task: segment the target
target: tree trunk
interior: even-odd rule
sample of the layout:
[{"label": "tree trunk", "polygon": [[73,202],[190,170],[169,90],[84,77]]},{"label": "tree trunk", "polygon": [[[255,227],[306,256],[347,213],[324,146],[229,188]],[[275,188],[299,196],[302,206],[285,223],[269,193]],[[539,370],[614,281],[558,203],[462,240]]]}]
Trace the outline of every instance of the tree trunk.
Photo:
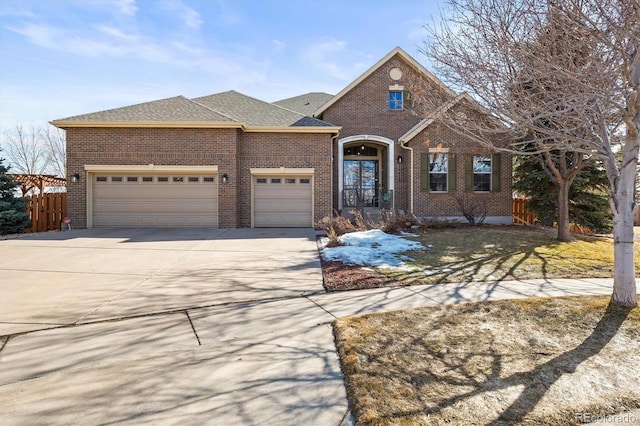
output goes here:
[{"label": "tree trunk", "polygon": [[557,193],[557,239],[562,242],[570,242],[572,239],[570,231],[569,210],[569,194],[570,184],[565,180],[558,180],[556,185]]},{"label": "tree trunk", "polygon": [[614,187],[613,204],[614,268],[614,284],[611,302],[626,307],[634,307],[638,305],[635,272],[634,241],[633,217],[634,207],[634,187],[636,175],[636,169],[638,150],[638,137],[636,133],[635,138],[627,137],[624,156],[620,170],[619,179]]}]

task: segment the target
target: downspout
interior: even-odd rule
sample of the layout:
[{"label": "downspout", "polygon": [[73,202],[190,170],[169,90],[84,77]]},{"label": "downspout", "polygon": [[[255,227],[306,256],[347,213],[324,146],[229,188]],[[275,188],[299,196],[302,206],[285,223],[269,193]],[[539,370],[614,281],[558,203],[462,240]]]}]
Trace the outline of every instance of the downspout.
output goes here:
[{"label": "downspout", "polygon": [[[331,185],[331,194],[332,192],[331,201],[331,216],[333,216],[334,212],[336,210],[333,203],[334,203],[333,192],[334,178],[334,174],[333,172],[335,160],[334,151],[333,147],[336,140],[339,136],[339,132],[338,131],[335,135],[331,137],[331,174],[330,172],[331,181],[330,179]],[[340,186],[336,184],[336,189]],[[340,195],[338,192],[337,196],[339,197]]]},{"label": "downspout", "polygon": [[409,206],[410,214],[413,214],[414,210],[414,167],[413,156],[414,154],[413,149],[405,145],[407,141],[400,140],[400,148],[410,151],[410,174],[409,197]]}]

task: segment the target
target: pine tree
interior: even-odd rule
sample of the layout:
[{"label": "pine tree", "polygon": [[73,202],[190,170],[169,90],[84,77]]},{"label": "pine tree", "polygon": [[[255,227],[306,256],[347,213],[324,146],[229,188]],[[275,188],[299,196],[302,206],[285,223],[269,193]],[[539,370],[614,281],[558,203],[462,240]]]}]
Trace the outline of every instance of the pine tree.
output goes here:
[{"label": "pine tree", "polygon": [[[579,226],[586,227],[600,233],[609,233],[612,228],[612,218],[607,190],[608,181],[605,170],[597,165],[589,164],[578,173],[569,190],[569,217],[571,222]],[[514,178],[513,187],[515,191],[530,198],[526,208],[535,213],[542,224],[551,227],[557,220],[557,202],[556,189],[548,176],[534,157],[522,156],[517,159],[514,169]]]},{"label": "pine tree", "polygon": [[22,231],[31,224],[26,211],[26,200],[16,197],[15,190],[19,185],[12,177],[7,175],[8,168],[3,165],[4,158],[0,158],[0,235],[23,232]]}]

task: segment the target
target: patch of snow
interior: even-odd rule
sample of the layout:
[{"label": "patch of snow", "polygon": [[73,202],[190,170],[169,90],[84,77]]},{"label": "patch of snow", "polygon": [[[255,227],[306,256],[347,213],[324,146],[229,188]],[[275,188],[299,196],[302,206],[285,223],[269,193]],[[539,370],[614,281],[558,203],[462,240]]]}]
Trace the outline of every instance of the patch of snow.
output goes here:
[{"label": "patch of snow", "polygon": [[360,265],[368,265],[380,268],[397,269],[410,271],[416,269],[405,264],[404,261],[410,261],[414,260],[400,253],[412,250],[421,250],[425,248],[420,242],[407,240],[401,236],[387,234],[380,230],[368,230],[370,231],[354,232],[340,236],[340,241],[346,245],[331,248],[323,247],[322,252],[325,259],[331,261],[341,261],[345,263]]},{"label": "patch of snow", "polygon": [[405,232],[401,231],[400,234],[401,236],[406,237],[417,237],[420,235],[413,233]]}]

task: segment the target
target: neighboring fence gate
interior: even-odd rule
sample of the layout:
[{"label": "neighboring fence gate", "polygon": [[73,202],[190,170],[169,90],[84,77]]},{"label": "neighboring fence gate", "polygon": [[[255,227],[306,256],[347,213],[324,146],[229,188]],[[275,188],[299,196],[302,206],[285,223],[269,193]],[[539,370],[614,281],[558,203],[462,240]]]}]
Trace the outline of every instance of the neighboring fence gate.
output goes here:
[{"label": "neighboring fence gate", "polygon": [[[514,224],[533,225],[537,223],[537,215],[534,213],[527,210],[526,205],[528,199],[524,198],[514,198],[512,201],[512,220]],[[577,233],[593,233],[593,231],[587,227],[582,227],[572,223],[570,225],[570,232]]]},{"label": "neighboring fence gate", "polygon": [[514,198],[513,201],[512,213],[513,223],[520,224],[531,225],[535,223],[537,216],[536,214],[531,212],[526,209],[526,202],[529,200],[525,198]]},{"label": "neighboring fence gate", "polygon": [[23,231],[27,233],[36,232],[42,232],[54,230],[60,230],[64,219],[67,213],[67,193],[45,193],[24,198],[27,200],[27,213],[31,221],[31,226]]}]

